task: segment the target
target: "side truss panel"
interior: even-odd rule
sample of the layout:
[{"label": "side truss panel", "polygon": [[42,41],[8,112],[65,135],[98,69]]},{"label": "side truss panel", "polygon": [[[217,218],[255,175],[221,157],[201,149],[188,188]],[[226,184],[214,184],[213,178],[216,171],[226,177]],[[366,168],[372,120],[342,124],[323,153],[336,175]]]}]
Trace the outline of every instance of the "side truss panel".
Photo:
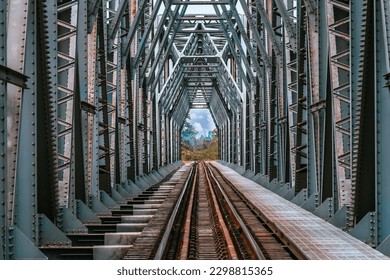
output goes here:
[{"label": "side truss panel", "polygon": [[34,248],[42,246],[42,224],[49,224],[63,230],[65,215],[80,218],[80,209],[91,209],[93,203],[115,195],[117,186],[131,186],[142,177],[180,160],[181,145],[180,132],[190,109],[195,108],[209,109],[217,127],[219,139],[219,157],[221,161],[254,177],[264,186],[289,197],[293,202],[377,247],[390,235],[390,177],[387,164],[390,160],[390,109],[390,58],[390,0],[241,0],[215,1],[129,0],[5,0],[0,3],[0,224],[2,234],[1,259],[12,259],[19,255],[28,258],[45,258],[36,250],[26,257],[13,238],[17,235]]}]

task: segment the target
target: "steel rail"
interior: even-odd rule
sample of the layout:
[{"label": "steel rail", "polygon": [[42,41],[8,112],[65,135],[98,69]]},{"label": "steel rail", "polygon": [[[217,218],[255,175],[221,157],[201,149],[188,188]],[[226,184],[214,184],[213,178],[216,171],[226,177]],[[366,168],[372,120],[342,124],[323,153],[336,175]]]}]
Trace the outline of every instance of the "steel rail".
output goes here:
[{"label": "steel rail", "polygon": [[264,260],[266,259],[260,248],[242,219],[238,213],[235,209],[229,198],[221,185],[216,178],[214,174],[209,165],[210,164],[206,164],[205,166],[209,171],[210,176],[212,177],[218,188],[223,197],[223,198],[230,209],[229,209],[232,214],[234,219],[238,222],[239,225],[242,230],[244,238],[246,239],[254,253],[259,260]]},{"label": "steel rail", "polygon": [[[207,164],[203,162],[202,167],[204,171],[207,182],[207,185],[210,192],[211,198],[212,204],[213,202],[215,212],[221,228],[227,245],[226,249],[231,259],[236,260],[234,259],[238,259],[237,252],[233,244],[234,243],[229,233],[228,227],[225,222],[221,209],[220,205],[218,203],[218,199],[213,189],[213,185],[212,184],[211,179],[206,169],[208,169]],[[213,178],[214,180],[215,182],[215,178]]]},{"label": "steel rail", "polygon": [[[182,260],[186,259],[189,251],[190,243],[190,236],[191,218],[194,201],[195,191],[195,187],[197,183],[197,180],[193,180],[192,184],[192,188],[190,197],[190,201],[189,203],[184,226],[183,243],[183,244],[180,257]],[[198,168],[196,168],[194,176],[196,179],[198,176]]]},{"label": "steel rail", "polygon": [[210,165],[222,178],[238,196],[249,208],[252,212],[254,211],[256,217],[265,223],[271,232],[277,236],[284,245],[291,253],[296,259],[303,260],[307,260],[306,256],[301,250],[301,249],[296,246],[295,243],[290,240],[287,236],[283,234],[283,230],[276,226],[274,222],[265,216],[261,211],[256,208],[258,207],[252,208],[250,201],[242,195],[232,183],[227,179],[217,167],[212,164]]},{"label": "steel rail", "polygon": [[157,251],[154,259],[157,260],[162,260],[162,258],[166,250],[166,248],[168,244],[170,235],[180,207],[181,203],[190,183],[194,173],[194,168],[195,170],[197,165],[193,164],[189,175],[186,180],[183,188],[176,203],[173,211],[168,222],[167,227],[165,231]]}]

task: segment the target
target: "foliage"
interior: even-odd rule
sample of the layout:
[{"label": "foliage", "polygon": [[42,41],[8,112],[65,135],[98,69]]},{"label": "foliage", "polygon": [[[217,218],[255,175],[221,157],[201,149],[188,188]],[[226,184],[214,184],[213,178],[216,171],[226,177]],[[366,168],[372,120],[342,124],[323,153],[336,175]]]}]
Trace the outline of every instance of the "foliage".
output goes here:
[{"label": "foliage", "polygon": [[187,119],[184,124],[181,133],[182,144],[190,148],[194,146],[196,142],[196,136],[198,132],[197,132],[195,128],[192,124],[188,122],[188,119]]},{"label": "foliage", "polygon": [[213,160],[218,160],[218,144],[217,129],[210,131],[207,137],[202,136],[198,139],[195,139],[195,145],[188,145],[188,143],[182,140],[182,148],[181,159],[185,161],[190,161]]}]

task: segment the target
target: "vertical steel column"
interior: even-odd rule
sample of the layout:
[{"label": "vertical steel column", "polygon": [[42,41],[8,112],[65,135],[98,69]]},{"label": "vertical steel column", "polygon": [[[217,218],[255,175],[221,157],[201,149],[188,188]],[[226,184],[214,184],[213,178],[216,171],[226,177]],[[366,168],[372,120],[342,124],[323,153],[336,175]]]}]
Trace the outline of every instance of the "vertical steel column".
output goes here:
[{"label": "vertical steel column", "polygon": [[[314,133],[314,143],[316,151],[317,185],[318,190],[323,200],[332,196],[335,213],[344,205],[339,202],[343,199],[338,194],[335,171],[335,152],[333,130],[333,101],[330,77],[329,44],[328,12],[327,3],[322,2],[317,4],[317,22],[313,23],[313,15],[310,15],[309,35],[309,42],[310,54],[309,59],[310,63],[319,65],[311,71],[312,102],[310,111],[313,119]],[[317,28],[318,33],[314,32]]]},{"label": "vertical steel column", "polygon": [[166,145],[167,147],[166,140],[166,127],[165,114],[163,109],[161,109],[160,116],[160,121],[161,135],[161,139],[160,156],[161,166],[167,165],[166,164]]},{"label": "vertical steel column", "polygon": [[229,162],[230,159],[229,158],[228,142],[227,131],[227,124],[226,122],[223,126],[219,127],[218,128],[218,137],[219,153],[218,158],[226,162]]},{"label": "vertical steel column", "polygon": [[221,161],[226,161],[224,156],[223,154],[224,150],[224,146],[225,146],[223,142],[224,138],[223,133],[223,127],[218,127],[217,131],[218,135],[218,159],[223,160]]},{"label": "vertical steel column", "polygon": [[[16,85],[11,84],[7,84],[7,95],[6,99],[7,103],[2,104],[6,106],[7,134],[7,161],[6,188],[7,204],[6,208],[8,213],[6,215],[8,218],[8,226],[13,226],[15,223],[15,218],[18,214],[15,209],[16,197],[18,194],[16,188],[16,179],[18,164],[17,164],[20,135],[21,102],[23,89]],[[8,20],[7,31],[7,51],[6,56],[7,67],[24,74],[25,67],[24,63],[26,54],[26,40],[28,24],[28,14],[29,4],[27,0],[10,1],[7,6],[8,10],[7,19],[14,18],[21,19],[18,21]]]},{"label": "vertical steel column", "polygon": [[286,49],[281,47],[284,42],[285,37],[284,24],[282,17],[274,0],[272,4],[272,12],[269,24],[265,24],[268,35],[270,37],[269,44],[272,44],[272,55],[275,56],[275,61],[276,75],[275,79],[277,82],[277,91],[278,99],[276,103],[277,105],[277,132],[278,136],[277,140],[278,158],[277,164],[278,172],[278,181],[283,182],[288,182],[290,177],[290,165],[288,160],[290,152],[289,142],[288,114],[287,92],[285,64],[286,62],[286,58],[285,53]]},{"label": "vertical steel column", "polygon": [[88,11],[87,4],[87,0],[79,0],[77,8],[77,24],[75,54],[75,71],[73,111],[73,133],[71,173],[71,192],[75,199],[87,202],[88,198],[88,193],[86,180],[87,176],[87,170],[88,132],[88,112],[82,108],[82,104],[88,103],[88,68],[87,59],[88,55],[87,24],[87,17]]},{"label": "vertical steel column", "polygon": [[[267,129],[268,125],[268,101],[267,88],[268,88],[266,80],[264,80],[263,83],[260,83],[260,91],[259,95],[260,111],[260,154],[261,154],[260,161],[260,173],[268,176],[268,157],[267,153],[268,145],[268,138],[269,138]],[[258,75],[266,76],[265,69]]]},{"label": "vertical steel column", "polygon": [[176,124],[176,153],[175,162],[179,160],[180,158],[181,151],[180,138],[180,128],[178,124]]},{"label": "vertical steel column", "polygon": [[177,134],[178,130],[176,121],[173,121],[173,156],[172,154],[173,161],[171,162],[175,162],[177,160],[178,150],[178,136]]},{"label": "vertical steel column", "polygon": [[[119,53],[121,48],[118,48],[118,54],[117,71],[120,72],[120,77],[118,77],[119,82],[120,86],[118,86],[118,95],[119,95],[117,107],[117,119],[118,141],[117,139],[118,149],[116,159],[117,176],[116,181],[120,183],[127,180],[127,173],[130,166],[130,148],[128,143],[129,133],[129,129],[128,98],[127,85],[129,77],[127,77],[127,70],[126,66],[122,69],[120,69],[121,61],[119,60],[123,57]],[[116,43],[120,45],[120,42]]]},{"label": "vertical steel column", "polygon": [[324,101],[319,102],[318,87],[319,83],[318,78],[318,71],[319,67],[312,65],[318,65],[318,50],[316,46],[318,41],[317,28],[317,11],[309,8],[308,9],[307,2],[303,2],[306,7],[305,23],[306,45],[306,55],[305,66],[307,106],[306,114],[307,124],[307,186],[308,194],[318,194],[320,203],[330,196],[323,197],[319,187],[320,180],[318,176],[319,159],[320,153],[318,147],[319,147],[318,140],[319,131],[318,124],[318,111],[324,109]]},{"label": "vertical steel column", "polygon": [[36,157],[38,144],[36,136],[37,130],[37,110],[36,106],[37,94],[36,80],[37,82],[36,69],[37,64],[36,43],[36,12],[35,8],[36,4],[34,0],[30,0],[27,10],[25,54],[23,59],[24,63],[23,69],[25,74],[29,77],[27,84],[27,89],[24,88],[21,105],[21,113],[19,126],[20,128],[17,158],[17,164],[15,188],[16,188],[15,205],[15,219],[14,223],[34,244],[38,244],[38,238],[39,236],[37,218],[37,194],[38,190],[37,181],[37,165],[39,164]]},{"label": "vertical steel column", "polygon": [[[7,107],[4,105],[7,104],[7,89],[6,82],[0,79],[0,218],[1,244],[5,244],[0,247],[0,259],[6,259],[9,254],[8,251],[8,246],[3,246],[8,244],[9,233],[8,230],[8,214],[7,207],[8,209],[7,196],[7,185],[6,181],[7,175],[7,143]],[[6,24],[7,20],[7,1],[1,1],[0,4],[0,65],[6,65],[7,40],[6,35],[7,28]]]},{"label": "vertical steel column", "polygon": [[[279,120],[279,100],[280,96],[279,87],[279,59],[276,52],[273,48],[274,42],[272,42],[272,35],[268,32],[266,37],[268,43],[267,50],[270,54],[270,72],[267,81],[268,109],[268,147],[267,151],[268,161],[268,172],[269,180],[277,179],[278,180],[280,176],[279,162],[281,158],[280,150],[279,149],[280,141],[278,124]],[[276,24],[276,18],[273,9],[273,5],[272,1],[266,1],[266,6],[274,29]]]},{"label": "vertical steel column", "polygon": [[[133,57],[135,54],[135,44],[132,42],[130,42],[130,46],[126,46],[122,45],[122,48],[129,47],[131,55],[125,59],[126,61],[122,58],[123,63],[126,63],[127,71],[128,83],[127,87],[128,95],[128,103],[129,125],[129,135],[130,157],[130,166],[128,172],[128,179],[135,181],[137,175],[138,165],[137,132],[138,131],[136,118],[136,112],[137,92],[136,87],[137,81],[133,78],[136,73],[136,69],[132,69],[132,61],[130,57]],[[131,0],[129,5],[130,15],[129,25],[128,28],[133,24],[135,19],[137,9],[136,0]],[[122,52],[122,56],[126,54]]]},{"label": "vertical steel column", "polygon": [[[148,95],[148,87],[146,83],[146,79],[140,76],[139,80],[141,84],[139,85],[141,92],[142,90],[140,101],[143,103],[140,105],[142,120],[143,127],[142,132],[142,156],[141,154],[142,160],[142,174],[148,173],[149,169],[149,160],[150,160],[148,151],[149,143],[149,127],[148,125],[150,117],[148,113],[149,102]],[[142,36],[145,32],[145,28],[147,21],[146,17],[149,15],[149,1],[146,1],[144,12],[141,14],[137,37],[137,49],[139,46],[140,40]],[[145,58],[145,50],[141,54],[141,59],[144,60]]]},{"label": "vertical steel column", "polygon": [[241,135],[245,132],[242,129],[242,120],[243,122],[242,114],[242,110],[244,109],[240,107],[236,109],[236,113],[235,117],[236,117],[235,121],[236,137],[236,157],[237,165],[241,165],[243,164],[242,159],[242,154],[243,136]]},{"label": "vertical steel column", "polygon": [[59,79],[58,70],[57,56],[59,52],[57,48],[57,7],[56,3],[49,3],[46,1],[37,6],[36,20],[37,24],[37,45],[36,49],[38,58],[37,61],[37,75],[36,86],[37,90],[36,107],[37,129],[37,158],[38,212],[45,215],[54,222],[57,218],[57,215],[62,201],[60,196],[61,192],[59,182],[60,152],[58,142],[57,130],[62,129],[57,116],[57,102],[58,97],[57,90]]},{"label": "vertical steel column", "polygon": [[218,159],[220,159],[223,161],[227,162],[227,155],[226,134],[226,129],[225,124],[221,126],[218,126],[217,130],[218,140]]},{"label": "vertical steel column", "polygon": [[[126,170],[125,155],[125,126],[126,122],[125,107],[126,105],[125,78],[122,74],[126,72],[126,69],[121,69],[117,66],[122,64],[120,59],[121,57],[120,53],[120,48],[118,48],[118,43],[120,47],[120,42],[114,40],[112,43],[116,53],[114,56],[113,63],[115,66],[113,71],[113,75],[116,76],[116,92],[115,90],[116,100],[115,121],[112,123],[115,129],[114,138],[114,173],[113,184],[119,184],[124,181],[126,176],[124,170]],[[114,11],[115,13],[115,6]]]},{"label": "vertical steel column", "polygon": [[[230,162],[231,161],[230,156],[229,136],[229,126],[230,124],[227,116],[225,122],[223,125],[223,135],[224,133],[223,140],[223,145],[224,149],[223,151],[224,155],[219,155],[219,157],[217,158],[221,159],[226,162]],[[220,137],[220,134],[218,134],[218,137]],[[220,127],[217,128],[220,129]]]},{"label": "vertical steel column", "polygon": [[261,151],[261,137],[260,126],[261,122],[260,117],[261,117],[260,112],[260,84],[256,79],[256,83],[254,99],[254,115],[253,113],[254,121],[254,138],[255,136],[254,145],[254,152],[253,156],[255,161],[254,164],[254,173],[256,174],[261,173],[261,160],[262,156]]},{"label": "vertical steel column", "polygon": [[171,138],[170,119],[170,117],[168,113],[165,113],[164,120],[165,118],[165,133],[166,137],[165,142],[166,142],[165,149],[165,160],[166,164],[170,164],[171,162],[171,149],[172,145]]},{"label": "vertical steel column", "polygon": [[[0,198],[2,205],[0,209],[1,215],[0,222],[3,239],[1,254],[1,259],[14,259],[20,257],[35,257],[34,253],[38,251],[35,246],[38,242],[37,205],[37,166],[36,155],[37,151],[36,132],[36,70],[37,58],[35,50],[36,41],[35,1],[15,1],[6,3],[2,11],[6,24],[2,22],[1,46],[4,51],[1,57],[1,64],[2,79],[9,84],[2,83],[0,92],[2,100],[1,107],[1,144],[5,157],[1,157],[1,167],[4,186],[0,185]],[[31,80],[22,84],[13,76],[12,72],[24,78],[23,73],[31,74]],[[39,257],[44,257],[39,251]],[[25,89],[28,84],[31,88]],[[15,18],[20,21],[10,20]]]},{"label": "vertical steel column", "polygon": [[156,171],[160,166],[162,166],[163,165],[162,160],[162,156],[163,136],[163,129],[161,115],[162,117],[161,111],[158,105],[158,98],[156,94],[153,100],[154,118],[154,129],[155,153],[155,162],[156,166],[154,167]]},{"label": "vertical steel column", "polygon": [[134,86],[134,82],[129,78],[134,74],[134,70],[129,63],[131,59],[127,59],[126,66],[127,64],[127,71],[126,71],[128,79],[127,84],[128,111],[129,127],[128,144],[129,148],[130,160],[130,165],[127,170],[127,179],[135,181],[136,175],[137,157],[136,150],[135,141],[136,136],[135,135],[137,128],[135,121],[135,101]]},{"label": "vertical steel column", "polygon": [[98,63],[97,59],[98,55],[98,46],[97,21],[94,21],[90,28],[91,30],[88,36],[88,97],[87,102],[83,104],[89,109],[87,117],[87,144],[86,167],[86,182],[89,189],[89,193],[97,197],[100,195],[99,182],[99,120],[97,112],[98,104],[99,103],[98,96],[99,79],[98,78]]},{"label": "vertical steel column", "polygon": [[167,149],[168,151],[167,157],[168,159],[168,164],[174,163],[173,162],[174,143],[173,138],[174,137],[173,130],[173,121],[170,113],[169,113],[167,118],[168,126],[168,139],[167,137],[168,145]]},{"label": "vertical steel column", "polygon": [[390,235],[390,224],[389,220],[390,214],[390,202],[388,198],[390,197],[390,172],[388,172],[388,164],[390,161],[389,145],[390,141],[390,85],[389,81],[390,71],[390,2],[382,0],[376,2],[376,22],[377,26],[376,47],[376,142],[377,140],[376,153],[377,164],[376,173],[377,178],[376,199],[376,208],[378,220],[378,243],[381,243],[386,237]]},{"label": "vertical steel column", "polygon": [[231,153],[231,163],[237,164],[237,154],[236,150],[237,148],[236,144],[237,140],[236,134],[237,136],[236,129],[236,114],[235,110],[232,110],[230,116],[230,125],[231,123],[230,132],[231,130],[230,139]]},{"label": "vertical steel column", "polygon": [[351,211],[354,217],[350,217],[350,226],[353,222],[359,222],[367,213],[375,211],[375,195],[376,175],[375,168],[376,164],[375,155],[375,147],[377,143],[375,141],[375,94],[373,94],[376,85],[375,78],[375,33],[374,8],[373,1],[351,1],[351,76],[352,110],[353,137],[352,142],[352,163],[351,176],[352,196],[353,202],[351,206]]},{"label": "vertical steel column", "polygon": [[151,100],[151,143],[152,147],[151,148],[151,155],[152,159],[151,170],[154,171],[158,169],[159,167],[159,154],[158,152],[160,144],[161,139],[160,136],[160,125],[159,127],[160,122],[158,118],[159,114],[157,100],[157,95],[154,95]]}]

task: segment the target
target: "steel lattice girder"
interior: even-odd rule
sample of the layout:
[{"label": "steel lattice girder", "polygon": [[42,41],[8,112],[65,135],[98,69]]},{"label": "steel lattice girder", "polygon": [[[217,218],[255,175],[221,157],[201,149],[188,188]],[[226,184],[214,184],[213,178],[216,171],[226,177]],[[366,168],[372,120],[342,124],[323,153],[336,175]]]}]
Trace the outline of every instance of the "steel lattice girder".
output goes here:
[{"label": "steel lattice girder", "polygon": [[[40,231],[38,220],[47,225],[48,220],[61,228],[64,208],[77,218],[80,205],[85,210],[105,192],[109,194],[115,185],[148,173],[157,168],[180,158],[180,129],[190,108],[194,106],[209,108],[220,134],[220,158],[238,164],[259,174],[266,184],[282,187],[295,195],[292,201],[358,236],[371,232],[363,239],[374,246],[380,244],[390,233],[390,226],[386,218],[390,214],[389,192],[389,177],[385,167],[389,157],[387,146],[389,135],[388,115],[389,31],[389,1],[316,1],[304,0],[292,1],[272,0],[208,2],[140,1],[111,0],[47,1],[21,0],[17,1],[2,1],[0,5],[0,101],[1,151],[0,215],[0,227],[4,233],[0,255],[7,259],[22,252],[13,250],[8,238],[24,236],[33,245],[39,245]],[[211,14],[202,15],[187,14],[187,5],[208,5]],[[367,229],[366,214],[376,220],[372,228]]]}]

